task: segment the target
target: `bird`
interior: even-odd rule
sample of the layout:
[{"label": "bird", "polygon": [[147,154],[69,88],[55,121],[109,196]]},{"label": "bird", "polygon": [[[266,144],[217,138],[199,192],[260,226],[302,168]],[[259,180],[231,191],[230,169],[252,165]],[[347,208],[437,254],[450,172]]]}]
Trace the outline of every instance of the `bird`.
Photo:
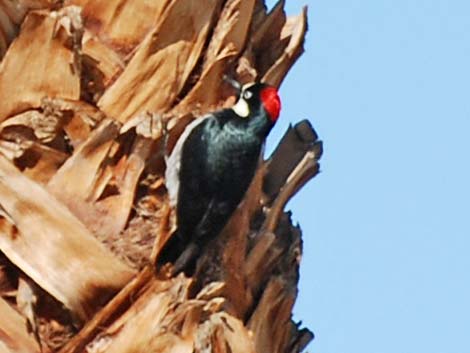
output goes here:
[{"label": "bird", "polygon": [[205,246],[219,234],[243,198],[255,174],[265,140],[279,117],[281,108],[281,102],[277,88],[261,82],[253,82],[243,85],[231,78],[223,77],[237,92],[237,102],[231,107],[215,111],[196,119],[186,127],[166,161],[165,181],[169,196],[170,205],[176,209],[176,231],[162,248],[157,263],[161,266],[168,262],[174,263],[172,271],[173,275],[183,272],[190,274],[195,265],[195,260]]}]

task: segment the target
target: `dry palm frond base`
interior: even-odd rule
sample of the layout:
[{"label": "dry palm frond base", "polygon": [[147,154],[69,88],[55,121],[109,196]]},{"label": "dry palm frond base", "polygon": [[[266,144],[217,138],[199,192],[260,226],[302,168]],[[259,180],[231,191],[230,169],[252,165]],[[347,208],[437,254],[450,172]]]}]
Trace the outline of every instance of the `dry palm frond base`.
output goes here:
[{"label": "dry palm frond base", "polygon": [[292,308],[296,297],[301,249],[301,232],[283,209],[290,198],[318,172],[322,146],[308,120],[290,127],[272,156],[262,162],[245,198],[220,235],[199,257],[193,277],[169,276],[172,267],[154,268],[161,248],[174,229],[174,212],[169,207],[164,177],[164,158],[188,123],[199,115],[234,102],[221,78],[226,73],[243,82],[259,80],[278,86],[302,52],[307,20],[305,10],[298,16],[286,18],[281,0],[269,13],[262,0],[166,0],[151,2],[144,0],[17,0],[0,0],[0,211],[0,352],[95,352],[299,352],[313,337],[311,332],[292,321]]}]

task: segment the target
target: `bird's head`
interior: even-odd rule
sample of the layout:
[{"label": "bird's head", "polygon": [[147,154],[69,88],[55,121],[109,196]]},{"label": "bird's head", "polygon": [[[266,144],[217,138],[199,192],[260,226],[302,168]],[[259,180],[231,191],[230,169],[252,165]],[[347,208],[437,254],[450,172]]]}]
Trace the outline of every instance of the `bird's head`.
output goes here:
[{"label": "bird's head", "polygon": [[232,108],[236,114],[243,118],[247,118],[254,114],[258,113],[261,109],[264,112],[272,124],[276,122],[279,116],[281,107],[281,102],[276,88],[266,84],[258,82],[245,84],[243,86],[235,80],[225,77],[225,80],[233,86],[237,91],[238,95],[238,99],[236,103]]}]

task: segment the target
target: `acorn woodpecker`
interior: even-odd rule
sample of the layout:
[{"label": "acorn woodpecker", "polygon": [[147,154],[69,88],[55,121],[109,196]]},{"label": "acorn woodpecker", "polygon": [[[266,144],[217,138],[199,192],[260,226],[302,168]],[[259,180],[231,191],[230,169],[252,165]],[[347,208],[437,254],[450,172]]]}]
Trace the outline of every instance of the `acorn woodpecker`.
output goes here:
[{"label": "acorn woodpecker", "polygon": [[182,271],[188,272],[194,266],[194,262],[201,249],[221,231],[244,196],[255,174],[263,144],[279,115],[281,104],[276,88],[260,82],[247,84],[242,87],[237,81],[225,78],[237,90],[238,100],[233,107],[216,111],[195,120],[188,125],[178,140],[167,161],[167,168],[165,176],[171,206],[176,207],[177,229],[160,253],[158,264],[162,265],[168,262],[174,262],[173,275]]}]

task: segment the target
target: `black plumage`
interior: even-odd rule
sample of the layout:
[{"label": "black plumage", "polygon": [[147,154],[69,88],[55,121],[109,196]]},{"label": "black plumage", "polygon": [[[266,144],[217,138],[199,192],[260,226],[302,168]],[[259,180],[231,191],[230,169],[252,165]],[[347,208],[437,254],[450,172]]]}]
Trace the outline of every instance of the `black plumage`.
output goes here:
[{"label": "black plumage", "polygon": [[[220,232],[242,199],[254,176],[263,144],[277,117],[271,117],[267,111],[261,95],[262,90],[269,86],[258,83],[245,88],[240,94],[238,107],[218,111],[208,115],[192,125],[187,133],[182,135],[179,149],[178,144],[170,157],[175,165],[167,167],[176,169],[171,171],[178,180],[176,194],[177,231],[165,246],[159,259],[160,264],[171,261],[175,263],[174,272],[189,269],[199,250]],[[276,93],[274,99],[276,98],[280,109],[280,103]]]}]

